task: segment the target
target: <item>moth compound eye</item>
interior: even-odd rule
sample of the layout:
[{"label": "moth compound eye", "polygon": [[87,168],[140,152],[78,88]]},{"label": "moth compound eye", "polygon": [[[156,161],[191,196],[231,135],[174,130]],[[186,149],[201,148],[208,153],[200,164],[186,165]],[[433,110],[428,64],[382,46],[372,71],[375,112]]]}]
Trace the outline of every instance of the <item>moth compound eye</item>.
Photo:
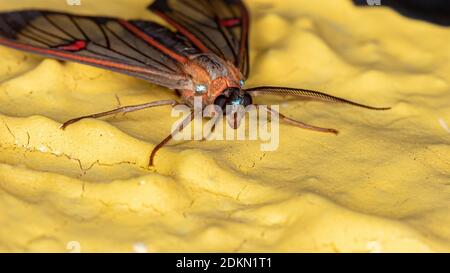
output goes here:
[{"label": "moth compound eye", "polygon": [[253,104],[253,103],[251,95],[247,94],[244,94],[243,97],[243,106],[245,107],[249,105]]},{"label": "moth compound eye", "polygon": [[240,87],[243,87],[245,85],[245,81],[243,80],[241,80],[239,81]]},{"label": "moth compound eye", "polygon": [[200,93],[202,94],[206,92],[207,90],[207,89],[206,85],[202,84],[199,84],[195,86],[195,91],[196,93]]}]

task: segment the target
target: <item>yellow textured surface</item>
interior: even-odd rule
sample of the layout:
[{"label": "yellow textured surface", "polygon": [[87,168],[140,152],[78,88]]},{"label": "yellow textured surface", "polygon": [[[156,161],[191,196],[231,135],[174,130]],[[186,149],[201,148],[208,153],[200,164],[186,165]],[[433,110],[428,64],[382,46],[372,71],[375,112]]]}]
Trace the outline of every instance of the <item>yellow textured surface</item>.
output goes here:
[{"label": "yellow textured surface", "polygon": [[[368,104],[393,107],[391,111],[379,112],[338,105],[289,100],[280,110],[305,122],[341,129],[338,137],[281,125],[280,148],[274,152],[261,152],[259,141],[176,142],[164,147],[156,157],[156,170],[147,170],[146,165],[151,148],[170,132],[172,121],[169,108],[151,109],[101,120],[85,120],[63,131],[57,129],[61,122],[74,117],[126,105],[176,97],[173,92],[139,80],[83,65],[46,59],[0,46],[0,251],[68,251],[65,247],[79,243],[82,251],[305,251],[358,252],[399,251],[450,251],[450,106],[450,29],[404,18],[387,8],[355,8],[350,1],[270,0],[247,0],[252,16],[251,45],[252,71],[248,86],[271,84],[317,89]],[[0,1],[0,11],[22,8],[46,8],[80,13],[151,19],[155,17],[145,10],[148,0],[82,1],[81,7],[70,7],[62,0],[40,1]],[[281,103],[280,98],[258,98],[256,102],[270,104]]]}]

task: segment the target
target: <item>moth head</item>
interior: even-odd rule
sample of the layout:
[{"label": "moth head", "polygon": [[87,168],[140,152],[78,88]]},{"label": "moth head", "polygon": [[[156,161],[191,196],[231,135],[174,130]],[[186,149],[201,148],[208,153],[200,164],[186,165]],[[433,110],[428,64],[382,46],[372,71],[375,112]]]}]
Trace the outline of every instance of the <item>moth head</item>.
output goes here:
[{"label": "moth head", "polygon": [[228,105],[233,106],[241,106],[245,107],[252,104],[252,98],[250,94],[244,92],[239,88],[228,88],[223,91],[221,95],[220,95],[215,99],[214,104],[220,106],[218,107],[224,108]]},{"label": "moth head", "polygon": [[252,104],[252,99],[251,95],[243,91],[239,88],[227,88],[215,99],[214,104],[226,111],[227,120],[230,126],[235,129],[239,128],[242,119],[245,115],[245,107]]}]

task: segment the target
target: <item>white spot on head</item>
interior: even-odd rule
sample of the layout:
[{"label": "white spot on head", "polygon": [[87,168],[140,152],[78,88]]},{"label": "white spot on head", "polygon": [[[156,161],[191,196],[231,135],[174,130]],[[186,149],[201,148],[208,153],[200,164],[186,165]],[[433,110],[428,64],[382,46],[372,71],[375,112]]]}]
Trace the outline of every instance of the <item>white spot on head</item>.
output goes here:
[{"label": "white spot on head", "polygon": [[195,86],[195,92],[198,93],[204,93],[208,90],[207,89],[206,85],[200,84],[199,84]]},{"label": "white spot on head", "polygon": [[245,81],[244,80],[240,80],[239,84],[240,82],[240,87],[243,87],[245,85]]}]

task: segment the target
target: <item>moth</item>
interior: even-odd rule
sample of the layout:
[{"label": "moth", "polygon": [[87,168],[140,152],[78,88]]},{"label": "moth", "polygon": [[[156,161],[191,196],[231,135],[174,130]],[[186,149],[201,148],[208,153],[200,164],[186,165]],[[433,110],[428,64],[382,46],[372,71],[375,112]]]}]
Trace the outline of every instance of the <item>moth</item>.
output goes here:
[{"label": "moth", "polygon": [[[82,119],[95,118],[121,113],[128,113],[146,108],[184,104],[193,109],[194,98],[202,98],[202,107],[213,105],[222,108],[230,105],[247,106],[253,104],[252,96],[266,94],[314,99],[329,102],[342,103],[374,110],[387,110],[387,107],[373,107],[312,90],[285,87],[265,86],[244,89],[245,82],[249,75],[249,13],[242,0],[155,0],[147,8],[162,18],[170,27],[164,26],[155,22],[142,20],[126,20],[118,18],[79,15],[43,10],[28,10],[0,13],[0,44],[12,48],[56,59],[81,63],[133,76],[176,91],[179,95],[179,100],[163,100],[122,107],[113,110],[75,118],[62,124],[62,129]],[[281,120],[301,128],[322,132],[337,134],[337,130],[309,125],[276,112]],[[152,150],[148,166],[153,166],[156,152],[172,138],[172,133]],[[181,131],[185,125],[193,120],[194,112],[176,130]],[[239,125],[238,118],[234,116],[234,129]],[[270,107],[263,107],[269,113],[275,113]]]}]

